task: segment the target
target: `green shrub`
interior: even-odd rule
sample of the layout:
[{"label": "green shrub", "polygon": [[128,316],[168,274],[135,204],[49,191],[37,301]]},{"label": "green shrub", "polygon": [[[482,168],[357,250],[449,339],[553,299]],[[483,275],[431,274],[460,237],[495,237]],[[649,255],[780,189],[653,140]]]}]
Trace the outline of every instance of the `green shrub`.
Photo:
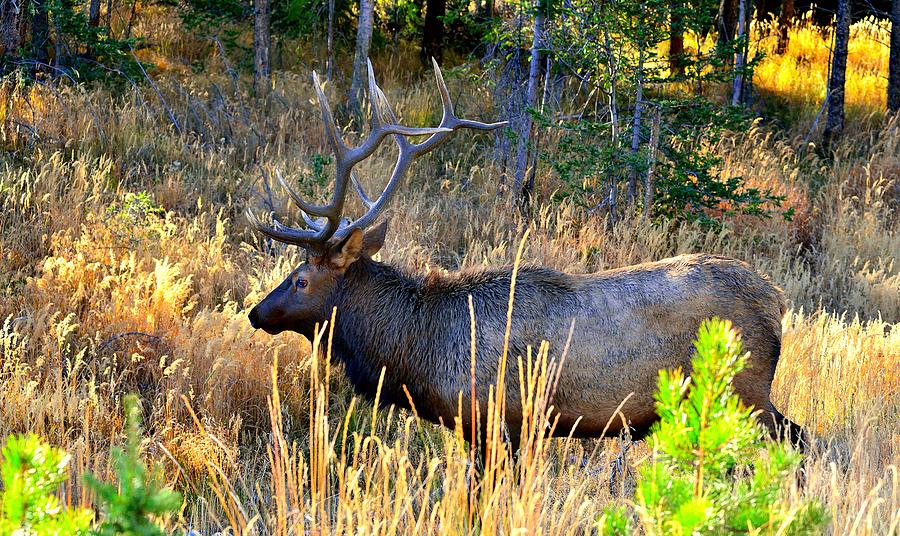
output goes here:
[{"label": "green shrub", "polygon": [[157,241],[168,232],[166,226],[166,210],[157,204],[149,193],[143,191],[135,193],[126,193],[122,201],[110,204],[106,210],[106,217],[110,230],[119,238],[130,243],[132,247],[137,248],[141,247],[141,242],[145,240]]},{"label": "green shrub", "polygon": [[62,450],[48,445],[35,435],[15,435],[8,438],[2,450],[2,463],[0,467],[4,488],[0,501],[2,508],[0,515],[0,535],[66,535],[85,534],[92,520],[92,512],[85,509],[63,509],[55,492],[68,477],[69,456]]},{"label": "green shrub", "polygon": [[[785,486],[801,463],[802,455],[786,444],[764,441],[764,432],[752,408],[744,407],[732,387],[732,379],[747,366],[740,339],[728,321],[713,319],[701,325],[695,345],[696,353],[692,361],[691,377],[686,378],[681,370],[659,372],[656,406],[660,419],[650,440],[654,453],[652,461],[641,468],[637,481],[633,513],[646,534],[712,534],[741,533],[818,534],[826,520],[825,512],[816,501],[790,505],[785,496]],[[602,534],[623,534],[629,531],[633,515],[624,506],[606,511],[599,524]]]},{"label": "green shrub", "polygon": [[[750,126],[749,115],[737,107],[721,108],[705,98],[663,100],[658,103],[657,109],[665,128],[659,139],[659,148],[655,162],[651,206],[643,206],[643,198],[639,195],[636,203],[656,221],[679,219],[698,221],[707,226],[716,227],[725,219],[738,215],[749,215],[767,218],[777,215],[788,221],[793,217],[793,211],[782,206],[785,199],[769,190],[751,187],[743,177],[722,174],[723,158],[714,151],[725,132],[747,130]],[[554,201],[567,200],[586,207],[596,206],[598,195],[605,195],[612,182],[621,190],[628,180],[628,171],[635,168],[642,179],[649,173],[651,157],[649,149],[643,146],[636,154],[625,149],[630,143],[631,130],[619,130],[618,139],[612,139],[611,123],[580,118],[569,122],[555,122],[546,117],[536,116],[542,126],[563,132],[559,143],[540,156],[548,163],[563,184],[554,195]],[[648,124],[641,135],[651,137]],[[623,198],[618,202],[623,205],[628,200]]]},{"label": "green shrub", "polygon": [[114,203],[107,207],[107,217],[111,217],[127,221],[134,224],[143,224],[153,218],[160,218],[165,216],[165,210],[155,202],[152,196],[145,191],[134,193],[126,193],[121,204]]}]

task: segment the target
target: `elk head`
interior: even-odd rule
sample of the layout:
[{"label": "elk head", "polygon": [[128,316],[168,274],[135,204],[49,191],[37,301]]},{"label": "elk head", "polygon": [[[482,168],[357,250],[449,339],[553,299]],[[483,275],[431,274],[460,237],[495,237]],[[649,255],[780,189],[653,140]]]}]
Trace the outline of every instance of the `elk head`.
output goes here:
[{"label": "elk head", "polygon": [[[344,281],[348,268],[362,256],[372,256],[383,246],[387,222],[367,231],[383,211],[414,160],[431,151],[447,140],[454,131],[464,128],[486,131],[505,126],[507,122],[485,123],[461,119],[456,116],[441,72],[436,62],[432,59],[437,84],[443,107],[441,124],[434,128],[410,128],[399,124],[383,92],[375,81],[371,62],[368,62],[368,81],[372,112],[370,134],[357,147],[348,147],[341,138],[328,103],[315,72],[313,78],[327,138],[335,159],[335,186],[331,201],[324,205],[314,205],[305,201],[276,173],[279,182],[299,209],[307,228],[292,228],[282,223],[273,215],[273,225],[262,223],[249,208],[246,217],[257,231],[275,240],[304,248],[308,254],[307,261],[293,271],[287,278],[250,312],[249,317],[252,326],[274,334],[287,330],[297,331],[312,340],[314,327],[330,318],[335,289]],[[374,200],[368,196],[353,170],[354,166],[372,155],[384,139],[391,134],[399,147],[399,156],[383,192]],[[351,182],[367,212],[352,222],[342,217],[348,187]],[[406,138],[427,135],[427,139],[415,144]]]}]

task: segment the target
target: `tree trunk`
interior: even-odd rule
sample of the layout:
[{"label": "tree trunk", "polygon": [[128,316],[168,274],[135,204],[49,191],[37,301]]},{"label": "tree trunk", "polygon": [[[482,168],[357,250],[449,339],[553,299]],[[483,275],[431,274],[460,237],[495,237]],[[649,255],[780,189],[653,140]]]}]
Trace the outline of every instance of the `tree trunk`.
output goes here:
[{"label": "tree trunk", "polygon": [[680,76],[684,74],[684,30],[681,10],[682,6],[681,0],[672,0],[670,7],[670,31],[669,66],[671,74],[675,76]]},{"label": "tree trunk", "polygon": [[[717,46],[720,51],[724,51],[730,45],[734,38],[737,19],[737,0],[720,0],[719,9],[717,20]],[[724,54],[726,62],[730,63],[730,59],[733,59],[730,54]]]},{"label": "tree trunk", "polygon": [[[90,0],[88,7],[88,22],[90,26],[95,28],[99,26],[100,20],[100,13],[101,5],[100,0]],[[87,47],[86,54],[87,58],[94,59],[95,55],[95,52],[92,47]]]},{"label": "tree trunk", "polygon": [[900,112],[900,0],[894,0],[892,7],[892,28],[890,36],[890,50],[887,103],[888,109],[895,112]]},{"label": "tree trunk", "polygon": [[367,79],[366,64],[368,58],[373,28],[373,20],[374,0],[360,0],[360,6],[358,23],[357,38],[349,100],[351,108],[358,117],[361,113],[360,96]]},{"label": "tree trunk", "polygon": [[328,0],[328,16],[327,39],[326,77],[328,81],[332,81],[334,68],[334,26],[335,0]]},{"label": "tree trunk", "polygon": [[480,14],[482,18],[487,19],[493,18],[494,14],[494,0],[483,0],[479,14]]},{"label": "tree trunk", "polygon": [[254,0],[254,88],[257,94],[264,94],[268,91],[270,76],[270,5],[269,0]]},{"label": "tree trunk", "polygon": [[69,49],[67,45],[62,38],[63,33],[61,29],[60,21],[58,17],[50,18],[53,27],[55,39],[51,40],[54,48],[54,54],[51,63],[55,67],[65,67],[68,65],[69,55],[67,52]]},{"label": "tree trunk", "polygon": [[[763,22],[767,19],[769,15],[774,15],[774,8],[773,4],[776,3],[772,0],[757,0],[756,5],[756,17],[759,22]],[[747,19],[749,19],[751,14],[748,9]]]},{"label": "tree trunk", "polygon": [[828,92],[826,125],[824,131],[824,145],[827,150],[832,144],[840,135],[844,126],[844,107],[845,87],[850,21],[851,17],[850,8],[850,0],[838,0],[838,10],[836,22],[833,57]]},{"label": "tree trunk", "polygon": [[648,170],[645,181],[644,204],[642,218],[647,222],[652,216],[652,211],[655,189],[655,175],[658,156],[658,151],[661,123],[661,110],[656,107],[652,121],[649,148],[649,163]]},{"label": "tree trunk", "polygon": [[25,24],[27,16],[28,8],[26,0],[0,0],[0,55],[15,56],[20,47],[23,45],[25,37]]},{"label": "tree trunk", "polygon": [[532,119],[529,109],[535,107],[538,91],[541,62],[541,51],[543,44],[546,15],[546,6],[543,0],[537,0],[536,5],[537,10],[535,16],[529,70],[529,76],[526,91],[525,109],[518,134],[517,158],[514,182],[515,189],[523,206],[527,206],[530,199],[531,192],[524,180],[528,161],[528,147],[527,143],[531,133]]},{"label": "tree trunk", "polygon": [[739,9],[737,33],[736,39],[739,40],[738,48],[734,62],[734,72],[732,102],[732,106],[741,105],[744,82],[745,51],[746,49],[745,38],[746,14],[747,0],[739,0]]},{"label": "tree trunk", "polygon": [[124,35],[124,39],[126,40],[130,39],[130,35],[133,28],[133,24],[136,19],[137,11],[139,3],[138,1],[134,1],[131,3],[131,7],[128,20],[125,28]]},{"label": "tree trunk", "polygon": [[[605,51],[608,59],[606,75],[610,81],[610,89],[608,95],[608,108],[610,116],[610,142],[617,156],[620,148],[619,132],[619,123],[617,81],[619,77],[619,59],[614,53],[611,44],[612,40],[608,27],[604,26],[602,31]],[[615,225],[617,217],[617,177],[618,171],[615,166],[610,166],[607,171],[606,178],[606,191],[602,200],[597,208],[606,207],[608,216],[606,222],[610,228]]]},{"label": "tree trunk", "polygon": [[32,41],[31,45],[32,51],[32,58],[36,61],[42,63],[47,63],[48,57],[46,48],[49,40],[49,20],[47,8],[47,4],[48,0],[34,0],[34,14],[32,24]]},{"label": "tree trunk", "polygon": [[779,34],[776,49],[776,53],[780,55],[785,53],[789,44],[789,33],[793,23],[794,15],[794,0],[783,0],[782,2],[779,20]]},{"label": "tree trunk", "polygon": [[18,47],[18,32],[19,20],[21,13],[18,4],[15,0],[2,0],[0,3],[0,56],[5,55],[13,55]]},{"label": "tree trunk", "polygon": [[109,32],[109,35],[112,36],[113,35],[112,30],[111,21],[113,10],[114,12],[113,5],[113,0],[107,0],[106,28]]},{"label": "tree trunk", "polygon": [[[545,54],[545,66],[543,74],[543,87],[539,110],[542,116],[545,112],[550,91],[551,71],[551,60],[549,56]],[[537,151],[534,151],[531,155],[531,159],[530,170],[526,181],[523,186],[524,190],[529,192],[533,190],[534,185],[539,162]],[[539,129],[535,137],[535,147],[540,147],[542,130]]]},{"label": "tree trunk", "polygon": [[422,62],[426,67],[430,65],[430,59],[433,57],[440,63],[442,59],[442,53],[444,29],[443,17],[446,15],[446,0],[426,0],[426,10],[424,24],[424,30],[421,51]]},{"label": "tree trunk", "polygon": [[90,0],[89,7],[89,23],[91,27],[99,27],[100,17],[101,4],[100,0]]},{"label": "tree trunk", "polygon": [[644,49],[642,46],[639,50],[635,101],[632,122],[632,130],[631,149],[632,160],[629,166],[629,173],[627,194],[628,196],[628,209],[630,210],[633,206],[636,193],[639,171],[638,173],[637,159],[640,146],[640,137],[642,121],[643,103],[643,78],[644,56]]}]

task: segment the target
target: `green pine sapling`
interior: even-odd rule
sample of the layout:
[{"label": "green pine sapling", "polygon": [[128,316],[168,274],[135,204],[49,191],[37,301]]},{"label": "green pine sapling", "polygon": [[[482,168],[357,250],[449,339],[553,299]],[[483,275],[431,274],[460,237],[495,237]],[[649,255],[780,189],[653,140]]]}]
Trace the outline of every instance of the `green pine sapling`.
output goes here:
[{"label": "green pine sapling", "polygon": [[2,507],[0,514],[0,535],[75,535],[86,534],[93,517],[89,509],[63,508],[55,493],[62,483],[68,479],[69,456],[63,450],[50,446],[33,434],[9,436],[2,450],[2,463],[1,468],[4,492],[0,496]]},{"label": "green pine sapling", "polygon": [[180,494],[162,485],[162,479],[158,471],[150,472],[140,459],[140,446],[142,434],[140,424],[141,418],[140,407],[136,396],[130,395],[125,398],[126,424],[126,448],[113,448],[111,454],[114,468],[118,481],[118,485],[102,482],[90,475],[86,475],[86,480],[95,493],[106,518],[96,532],[102,536],[161,536],[165,534],[153,519],[178,510],[182,503]]},{"label": "green pine sapling", "polygon": [[[696,349],[689,378],[680,370],[659,372],[656,408],[660,418],[650,439],[654,457],[639,470],[633,511],[643,532],[651,535],[720,534],[817,534],[826,521],[825,511],[815,500],[790,504],[785,495],[785,487],[801,464],[802,455],[787,444],[763,440],[765,434],[751,408],[744,407],[732,387],[733,378],[746,367],[747,355],[743,353],[740,339],[729,321],[714,319],[702,323],[695,344]],[[629,534],[633,516],[624,506],[607,510],[598,523],[600,532],[606,534]]]}]

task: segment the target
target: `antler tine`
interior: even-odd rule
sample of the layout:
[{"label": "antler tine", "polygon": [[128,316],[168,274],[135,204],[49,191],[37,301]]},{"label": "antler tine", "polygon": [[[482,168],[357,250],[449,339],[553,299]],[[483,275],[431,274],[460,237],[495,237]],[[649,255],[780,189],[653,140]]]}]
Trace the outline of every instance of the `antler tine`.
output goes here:
[{"label": "antler tine", "polygon": [[391,134],[405,136],[433,135],[452,132],[451,129],[443,126],[422,128],[407,127],[397,124],[395,120],[389,123],[384,122],[382,115],[383,106],[386,102],[383,91],[378,87],[370,60],[367,60],[367,65],[373,112],[373,127],[368,137],[358,146],[347,151],[347,164],[348,168],[371,156],[386,136]]},{"label": "antler tine", "polygon": [[308,227],[317,231],[322,231],[324,228],[324,223],[320,220],[316,220],[311,217],[305,212],[301,210],[301,215]]},{"label": "antler tine", "polygon": [[347,151],[347,147],[339,135],[335,121],[326,97],[320,83],[316,72],[313,71],[312,77],[325,129],[330,144],[336,155],[342,155]]},{"label": "antler tine", "polygon": [[275,173],[277,179],[282,188],[286,191],[291,199],[299,208],[305,214],[322,217],[323,216],[327,216],[331,211],[330,206],[314,205],[308,203],[301,198],[292,187],[289,186],[278,169]]},{"label": "antler tine", "polygon": [[431,59],[439,92],[441,97],[443,110],[441,125],[446,127],[445,122],[452,120],[457,120],[454,110],[453,104],[449,94],[449,92],[443,77],[442,72],[435,58],[433,56]]},{"label": "antler tine", "polygon": [[[432,63],[434,70],[436,82],[442,101],[443,112],[440,126],[454,131],[461,128],[467,128],[484,131],[492,130],[508,125],[508,120],[494,123],[486,123],[462,119],[456,116],[453,104],[441,70],[436,60],[432,57]],[[418,154],[423,154],[432,150],[444,142],[449,138],[449,134],[439,133],[433,135],[423,142],[413,146]]]},{"label": "antler tine", "polygon": [[451,99],[441,70],[436,60],[432,57],[432,62],[435,73],[436,83],[442,98],[443,112],[442,122],[439,126],[450,128],[454,130],[461,128],[468,128],[480,130],[492,130],[507,125],[509,121],[503,121],[492,123],[486,123],[458,118],[455,113],[453,104]]},{"label": "antler tine", "polygon": [[[461,128],[469,128],[479,130],[492,130],[507,125],[507,121],[492,123],[485,123],[461,119],[456,116],[451,98],[439,66],[436,61],[432,58],[436,81],[441,98],[443,111],[441,122],[439,126],[440,130],[421,143],[415,145],[403,136],[394,136],[400,148],[400,153],[389,180],[383,191],[374,202],[367,197],[354,175],[353,180],[358,194],[367,208],[367,212],[359,219],[339,229],[335,236],[343,237],[354,228],[364,228],[372,224],[383,210],[400,181],[405,176],[408,169],[416,158],[432,150],[447,140],[452,132]],[[378,120],[384,122],[385,118],[393,124],[397,123],[397,119],[383,91],[374,82],[374,75],[370,80],[370,93],[374,109],[378,110]]]},{"label": "antler tine", "polygon": [[[297,245],[309,249],[315,242],[316,233],[290,228],[278,223],[278,228],[262,223],[251,209],[247,208],[245,212],[245,216],[252,227],[259,232],[275,240],[289,244]],[[314,245],[311,247],[315,249]]]},{"label": "antler tine", "polygon": [[[388,120],[392,123],[396,124],[398,120],[386,96],[381,88],[376,85],[375,87],[376,95],[375,99],[378,101],[380,110],[387,115]],[[395,136],[395,139],[402,148],[405,145],[409,145],[410,143],[406,137],[399,136]],[[450,132],[450,129],[445,129],[441,132]]]},{"label": "antler tine", "polygon": [[[401,146],[399,155],[389,180],[383,191],[374,202],[365,197],[363,201],[367,208],[366,214],[344,227],[334,234],[339,238],[343,238],[351,231],[356,228],[365,228],[372,225],[385,208],[397,186],[418,154],[412,150],[413,145],[408,143]],[[361,195],[365,195],[358,187],[357,192]]]},{"label": "antler tine", "polygon": [[376,204],[367,196],[353,173],[353,167],[373,153],[387,135],[406,136],[433,135],[450,131],[446,128],[412,128],[397,124],[391,112],[392,123],[385,122],[383,114],[384,94],[377,85],[371,65],[368,61],[369,88],[373,98],[373,115],[371,132],[359,146],[351,148],[346,145],[341,137],[317,73],[314,71],[312,77],[324,125],[326,136],[335,156],[336,177],[334,190],[331,201],[325,205],[314,205],[304,201],[296,191],[289,186],[280,172],[276,171],[276,177],[291,199],[299,208],[308,229],[292,229],[273,217],[273,226],[263,224],[249,208],[246,216],[251,225],[266,236],[284,242],[301,246],[315,253],[324,253],[326,242],[339,231],[345,231],[351,223],[342,219],[341,214],[344,206],[348,182],[351,182],[368,210]]},{"label": "antler tine", "polygon": [[356,191],[361,200],[367,209],[371,209],[374,203],[366,194],[362,185],[360,182],[356,173],[351,173],[351,180]]},{"label": "antler tine", "polygon": [[272,223],[273,228],[279,231],[290,231],[291,227],[282,223],[280,219],[273,212],[272,217]]},{"label": "antler tine", "polygon": [[[386,122],[382,116],[379,100],[379,95],[381,91],[376,82],[373,68],[370,59],[367,58],[367,64],[368,84],[371,108],[372,110],[371,127],[373,131],[377,130],[379,126]],[[396,123],[396,121],[391,122]]]}]

